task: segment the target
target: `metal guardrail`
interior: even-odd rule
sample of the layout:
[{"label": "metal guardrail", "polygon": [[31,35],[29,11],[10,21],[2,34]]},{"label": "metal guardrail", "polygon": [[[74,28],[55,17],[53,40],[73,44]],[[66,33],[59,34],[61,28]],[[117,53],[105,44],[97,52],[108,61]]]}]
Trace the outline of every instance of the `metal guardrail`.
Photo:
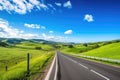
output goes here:
[{"label": "metal guardrail", "polygon": [[79,54],[72,54],[72,55],[81,57],[86,58],[97,60],[105,61],[109,62],[116,63],[120,64],[120,60],[112,59],[108,58],[104,58],[92,56],[88,56]]}]

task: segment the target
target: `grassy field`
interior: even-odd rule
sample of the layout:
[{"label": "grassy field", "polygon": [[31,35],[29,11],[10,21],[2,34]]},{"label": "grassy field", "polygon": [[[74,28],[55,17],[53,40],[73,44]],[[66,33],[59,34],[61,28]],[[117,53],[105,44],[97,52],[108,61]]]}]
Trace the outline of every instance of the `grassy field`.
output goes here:
[{"label": "grassy field", "polygon": [[[92,43],[74,44],[72,48],[70,48],[67,46],[63,46],[61,49],[62,52],[68,54],[72,55],[74,54],[78,55],[81,54],[83,55],[79,56],[80,58],[84,56],[88,56],[86,57],[84,57],[85,58],[91,60],[93,60],[101,62],[107,64],[115,65],[119,66],[120,64],[117,62],[112,61],[112,59],[115,60],[120,60],[120,40],[115,40],[111,41],[97,42]],[[95,58],[87,58],[91,56],[92,57],[97,57]]]},{"label": "grassy field", "polygon": [[[26,62],[27,54],[28,53],[30,53],[30,79],[32,80],[36,75],[37,74],[41,72],[46,65],[46,63],[50,61],[53,57],[55,53],[55,49],[57,49],[61,51],[62,52],[70,54],[83,54],[83,55],[99,57],[105,58],[118,59],[120,60],[120,41],[116,41],[102,42],[91,43],[75,44],[70,44],[66,43],[66,44],[61,43],[53,44],[55,45],[48,43],[50,44],[39,42],[34,42],[27,40],[25,40],[21,42],[18,41],[17,44],[15,41],[15,44],[6,44],[6,42],[4,43],[0,43],[0,45],[3,45],[0,48],[0,80],[23,80],[25,78],[26,74],[26,67],[27,60]],[[7,65],[7,69],[6,71],[6,67]]]},{"label": "grassy field", "polygon": [[[48,61],[49,60],[52,58],[55,52],[53,51],[53,47],[49,45],[46,44],[44,45],[40,43],[27,42],[23,42],[19,44],[14,45],[16,46],[8,47],[0,47],[0,80],[19,80],[24,78],[26,74],[26,59],[27,53],[30,53],[30,72],[31,76],[32,76],[37,73],[38,73],[39,70],[40,72]],[[41,47],[41,49],[39,50],[35,49],[35,47]],[[5,66],[6,68],[6,65],[8,68],[7,72]]]},{"label": "grassy field", "polygon": [[94,44],[90,44],[86,46],[85,46],[82,44],[76,44],[72,46],[74,47],[70,48],[69,46],[62,46],[61,51],[67,53],[73,53],[77,54],[91,50],[96,48]]},{"label": "grassy field", "polygon": [[120,42],[118,43],[114,43],[106,45],[96,49],[83,53],[85,55],[99,57],[101,57],[115,59],[119,59],[120,61]]}]

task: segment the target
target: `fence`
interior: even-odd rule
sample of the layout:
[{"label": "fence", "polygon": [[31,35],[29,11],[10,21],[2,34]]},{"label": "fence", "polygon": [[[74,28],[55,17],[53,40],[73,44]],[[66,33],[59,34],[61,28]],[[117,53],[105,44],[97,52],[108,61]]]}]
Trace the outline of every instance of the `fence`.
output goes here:
[{"label": "fence", "polygon": [[85,58],[97,60],[109,62],[114,63],[120,64],[120,60],[112,59],[108,58],[104,58],[92,56],[88,56],[79,54],[72,54],[72,55]]}]

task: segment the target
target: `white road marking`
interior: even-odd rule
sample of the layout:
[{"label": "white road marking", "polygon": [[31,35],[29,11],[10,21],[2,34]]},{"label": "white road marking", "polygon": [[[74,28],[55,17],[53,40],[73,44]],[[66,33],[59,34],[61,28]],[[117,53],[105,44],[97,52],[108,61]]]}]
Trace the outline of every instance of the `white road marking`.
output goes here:
[{"label": "white road marking", "polygon": [[56,68],[54,78],[54,80],[57,80],[58,68],[58,64],[57,53],[56,55]]},{"label": "white road marking", "polygon": [[79,65],[87,69],[89,68],[85,66],[79,63],[78,62]]},{"label": "white road marking", "polygon": [[62,55],[62,56],[75,63],[76,63],[86,69],[90,69],[89,68],[83,65],[72,59],[66,56]]},{"label": "white road marking", "polygon": [[90,71],[94,73],[107,80],[111,80],[105,76],[103,76],[103,75],[99,73],[94,70],[91,69]]},{"label": "white road marking", "polygon": [[50,68],[45,78],[45,80],[49,80],[50,78],[50,76],[52,72],[54,64],[55,64],[56,56],[55,56],[52,63]]}]

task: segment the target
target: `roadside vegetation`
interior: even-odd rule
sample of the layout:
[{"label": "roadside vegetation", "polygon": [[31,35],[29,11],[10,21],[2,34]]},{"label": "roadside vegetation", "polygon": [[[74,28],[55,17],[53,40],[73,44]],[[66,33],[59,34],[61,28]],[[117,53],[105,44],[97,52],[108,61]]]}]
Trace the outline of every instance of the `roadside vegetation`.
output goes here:
[{"label": "roadside vegetation", "polygon": [[40,73],[50,60],[52,60],[53,57],[55,53],[55,50],[53,46],[46,44],[43,45],[43,43],[27,41],[21,41],[14,44],[8,43],[4,40],[5,41],[0,41],[0,80],[22,80],[27,78],[26,76],[27,70],[26,71],[27,67],[27,53],[30,53],[30,77],[28,78],[33,79],[34,78],[36,74]]},{"label": "roadside vegetation", "polygon": [[71,54],[82,55],[80,54],[87,56],[91,56],[103,58],[107,58],[120,60],[120,40],[106,41],[101,42],[87,43],[67,43],[55,42],[42,40],[36,39],[27,40],[23,39],[12,39],[0,38],[0,80],[24,80],[28,77],[26,77],[27,69],[26,71],[27,64],[27,60],[26,62],[27,57],[27,53],[30,53],[30,80],[33,80],[38,74],[42,74],[43,70],[48,63],[49,62],[51,61],[55,53],[55,49],[56,50],[69,54]]},{"label": "roadside vegetation", "polygon": [[61,48],[61,51],[68,54],[75,54],[77,56],[81,55],[79,56],[89,59],[100,61],[114,64],[120,65],[118,62],[120,59],[120,40],[114,40],[112,41],[106,41],[100,42],[90,43],[76,44],[72,44],[73,47],[71,48],[70,49],[69,45],[65,45],[64,48]]},{"label": "roadside vegetation", "polygon": [[118,43],[112,43],[108,45],[106,45],[96,49],[83,53],[85,55],[99,57],[101,57],[115,59],[119,59],[120,61],[120,42]]}]

